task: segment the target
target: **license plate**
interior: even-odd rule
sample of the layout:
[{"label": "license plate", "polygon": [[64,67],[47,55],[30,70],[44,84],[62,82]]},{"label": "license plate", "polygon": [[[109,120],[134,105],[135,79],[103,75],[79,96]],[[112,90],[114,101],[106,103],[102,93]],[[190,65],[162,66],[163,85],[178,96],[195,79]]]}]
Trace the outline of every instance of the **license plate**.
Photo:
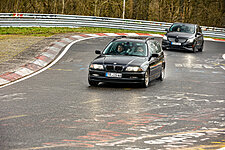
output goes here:
[{"label": "license plate", "polygon": [[120,73],[113,73],[107,72],[106,75],[106,77],[111,77],[118,78],[122,78],[122,74]]},{"label": "license plate", "polygon": [[181,45],[181,43],[173,42],[170,43],[173,45]]}]

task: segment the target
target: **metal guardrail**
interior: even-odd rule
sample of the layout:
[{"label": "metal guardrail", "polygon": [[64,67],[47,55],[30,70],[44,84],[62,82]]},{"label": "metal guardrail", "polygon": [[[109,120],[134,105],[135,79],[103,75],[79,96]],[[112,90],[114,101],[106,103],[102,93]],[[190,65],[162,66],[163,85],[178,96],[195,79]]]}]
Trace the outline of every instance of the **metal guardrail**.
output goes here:
[{"label": "metal guardrail", "polygon": [[[0,13],[0,27],[68,27],[72,28],[81,27],[100,27],[120,29],[135,30],[149,31],[162,32],[166,32],[165,29],[170,27],[172,23],[160,22],[151,21],[137,20],[128,19],[112,18],[103,17],[87,16],[70,15],[50,14],[43,14],[23,13]],[[210,27],[202,26],[204,36],[217,37],[221,38],[225,38],[225,28]]]}]

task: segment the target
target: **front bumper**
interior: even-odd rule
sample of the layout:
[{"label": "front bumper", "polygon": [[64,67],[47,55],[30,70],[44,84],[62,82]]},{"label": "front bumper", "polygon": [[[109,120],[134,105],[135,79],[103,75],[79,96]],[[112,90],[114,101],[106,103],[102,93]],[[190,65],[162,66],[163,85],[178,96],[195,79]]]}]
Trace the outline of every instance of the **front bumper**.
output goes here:
[{"label": "front bumper", "polygon": [[181,45],[172,45],[172,42],[167,40],[163,40],[162,42],[162,46],[163,50],[169,49],[184,50],[193,51],[193,49],[194,43],[190,43],[184,42],[186,43],[181,43]]},{"label": "front bumper", "polygon": [[142,83],[144,80],[144,76],[145,72],[120,72],[122,73],[122,77],[121,78],[113,77],[106,77],[106,71],[102,71],[98,70],[89,69],[89,73],[88,78],[90,81],[102,82],[119,83]]}]

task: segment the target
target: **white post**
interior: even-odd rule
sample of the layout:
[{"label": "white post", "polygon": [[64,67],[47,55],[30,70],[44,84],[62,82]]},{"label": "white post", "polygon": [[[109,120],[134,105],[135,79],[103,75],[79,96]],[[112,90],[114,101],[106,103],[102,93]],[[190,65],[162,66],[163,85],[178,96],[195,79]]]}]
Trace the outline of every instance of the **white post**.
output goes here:
[{"label": "white post", "polygon": [[124,0],[123,5],[123,20],[125,17],[125,0]]}]

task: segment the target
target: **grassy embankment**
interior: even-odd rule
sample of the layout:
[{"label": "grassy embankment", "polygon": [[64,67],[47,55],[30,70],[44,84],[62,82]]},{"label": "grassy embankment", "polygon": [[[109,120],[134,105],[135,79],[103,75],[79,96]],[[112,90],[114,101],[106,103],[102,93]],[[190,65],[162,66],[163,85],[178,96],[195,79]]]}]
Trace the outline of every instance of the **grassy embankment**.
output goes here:
[{"label": "grassy embankment", "polygon": [[100,28],[87,27],[77,28],[59,28],[53,27],[49,28],[33,27],[27,28],[29,27],[20,27],[22,28],[16,27],[2,27],[4,28],[0,28],[0,35],[23,35],[30,36],[28,35],[35,36],[47,36],[45,37],[51,36],[56,34],[69,33],[149,33],[162,34],[164,33],[156,32],[141,31],[127,30],[118,29]]},{"label": "grassy embankment", "polygon": [[[35,36],[48,37],[56,34],[71,33],[140,33],[159,34],[164,34],[166,33],[160,32],[143,31],[131,30],[114,29],[106,28],[97,28],[91,27],[73,28],[67,28],[53,27],[49,28],[39,27],[1,27],[0,30],[0,39],[3,39],[8,37],[9,36],[17,35],[26,36]],[[213,38],[216,39],[221,39],[225,40],[225,38]],[[210,38],[209,36],[208,38]]]}]

